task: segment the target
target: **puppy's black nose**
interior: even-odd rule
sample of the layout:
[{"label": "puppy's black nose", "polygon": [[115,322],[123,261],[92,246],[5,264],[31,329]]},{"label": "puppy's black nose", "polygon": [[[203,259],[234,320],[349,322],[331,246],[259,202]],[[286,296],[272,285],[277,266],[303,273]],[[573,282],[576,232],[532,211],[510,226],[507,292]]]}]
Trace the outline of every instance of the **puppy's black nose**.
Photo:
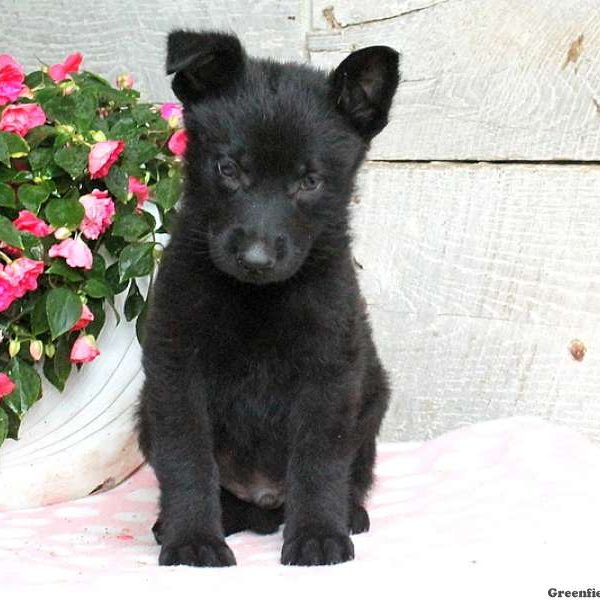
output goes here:
[{"label": "puppy's black nose", "polygon": [[238,255],[238,262],[246,269],[254,271],[262,271],[267,270],[273,267],[275,263],[275,258],[270,254],[268,249],[264,243],[260,242],[254,242],[246,249]]}]

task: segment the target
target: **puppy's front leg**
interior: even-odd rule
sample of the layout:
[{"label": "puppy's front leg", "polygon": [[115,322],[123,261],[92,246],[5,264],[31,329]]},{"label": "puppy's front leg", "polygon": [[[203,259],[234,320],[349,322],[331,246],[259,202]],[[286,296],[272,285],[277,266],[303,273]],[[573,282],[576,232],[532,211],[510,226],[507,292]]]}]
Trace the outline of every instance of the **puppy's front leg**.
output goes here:
[{"label": "puppy's front leg", "polygon": [[196,402],[192,405],[185,393],[179,396],[171,389],[168,395],[161,395],[156,387],[151,389],[152,381],[147,381],[145,393],[155,395],[150,403],[152,415],[146,420],[151,432],[150,460],[159,481],[161,494],[160,503],[161,542],[162,546],[159,558],[160,565],[226,566],[235,565],[235,557],[225,542],[221,522],[220,492],[218,468],[213,455],[213,447],[209,421],[204,404]]},{"label": "puppy's front leg", "polygon": [[281,562],[290,565],[324,565],[344,562],[354,559],[354,549],[348,530],[349,482],[351,458],[343,425],[331,426],[332,415],[321,414],[311,406],[299,411],[311,416],[295,433],[288,466],[284,539]]}]

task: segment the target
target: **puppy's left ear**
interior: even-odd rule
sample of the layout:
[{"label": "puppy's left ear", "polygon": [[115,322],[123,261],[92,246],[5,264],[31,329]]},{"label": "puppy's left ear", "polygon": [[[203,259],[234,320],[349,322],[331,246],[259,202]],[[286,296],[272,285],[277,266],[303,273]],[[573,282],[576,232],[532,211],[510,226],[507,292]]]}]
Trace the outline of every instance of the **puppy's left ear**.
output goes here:
[{"label": "puppy's left ear", "polygon": [[245,67],[245,53],[239,40],[236,36],[215,31],[199,32],[176,30],[168,36],[166,70],[167,74],[175,74],[172,83],[172,88],[176,96],[185,104],[190,104],[211,96],[221,95],[240,77]]},{"label": "puppy's left ear", "polygon": [[399,53],[388,46],[373,46],[351,53],[331,75],[330,80],[332,98],[337,108],[352,124],[367,142],[374,138],[387,124],[391,103],[399,82]]}]

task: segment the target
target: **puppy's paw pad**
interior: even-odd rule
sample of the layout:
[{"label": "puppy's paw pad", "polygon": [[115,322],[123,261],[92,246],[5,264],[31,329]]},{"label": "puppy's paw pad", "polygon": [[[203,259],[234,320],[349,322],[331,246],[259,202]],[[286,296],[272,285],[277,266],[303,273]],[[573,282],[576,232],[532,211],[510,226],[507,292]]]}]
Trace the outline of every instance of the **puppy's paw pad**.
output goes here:
[{"label": "puppy's paw pad", "polygon": [[349,536],[339,534],[305,535],[301,534],[287,541],[283,547],[281,559],[282,564],[287,565],[309,566],[322,565],[330,565],[349,561],[354,558],[354,546]]},{"label": "puppy's paw pad", "polygon": [[350,530],[352,534],[358,534],[369,531],[370,526],[370,521],[369,516],[365,508],[361,506],[357,505],[351,508],[350,525]]},{"label": "puppy's paw pad", "polygon": [[176,543],[163,544],[159,557],[159,566],[185,565],[203,567],[221,567],[232,566],[236,564],[235,556],[229,547],[223,541],[199,538],[191,542],[187,541],[180,544]]}]

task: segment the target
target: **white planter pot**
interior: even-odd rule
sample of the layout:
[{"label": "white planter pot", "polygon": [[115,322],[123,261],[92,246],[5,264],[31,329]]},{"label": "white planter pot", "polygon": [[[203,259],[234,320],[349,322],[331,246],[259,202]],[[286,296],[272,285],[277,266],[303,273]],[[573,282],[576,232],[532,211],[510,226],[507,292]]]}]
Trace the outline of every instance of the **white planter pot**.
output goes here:
[{"label": "white planter pot", "polygon": [[[143,379],[141,367],[141,350],[136,338],[134,323],[129,323],[123,318],[117,327],[113,311],[107,308],[106,323],[98,339],[101,354],[94,362],[84,365],[80,371],[73,371],[62,394],[43,379],[44,395],[27,413],[21,427],[18,441],[7,440],[0,449],[0,510],[39,506],[85,496],[100,488],[111,487],[121,481],[141,464],[143,460],[138,450],[133,418],[135,407]],[[116,299],[121,315],[125,293]]]}]

